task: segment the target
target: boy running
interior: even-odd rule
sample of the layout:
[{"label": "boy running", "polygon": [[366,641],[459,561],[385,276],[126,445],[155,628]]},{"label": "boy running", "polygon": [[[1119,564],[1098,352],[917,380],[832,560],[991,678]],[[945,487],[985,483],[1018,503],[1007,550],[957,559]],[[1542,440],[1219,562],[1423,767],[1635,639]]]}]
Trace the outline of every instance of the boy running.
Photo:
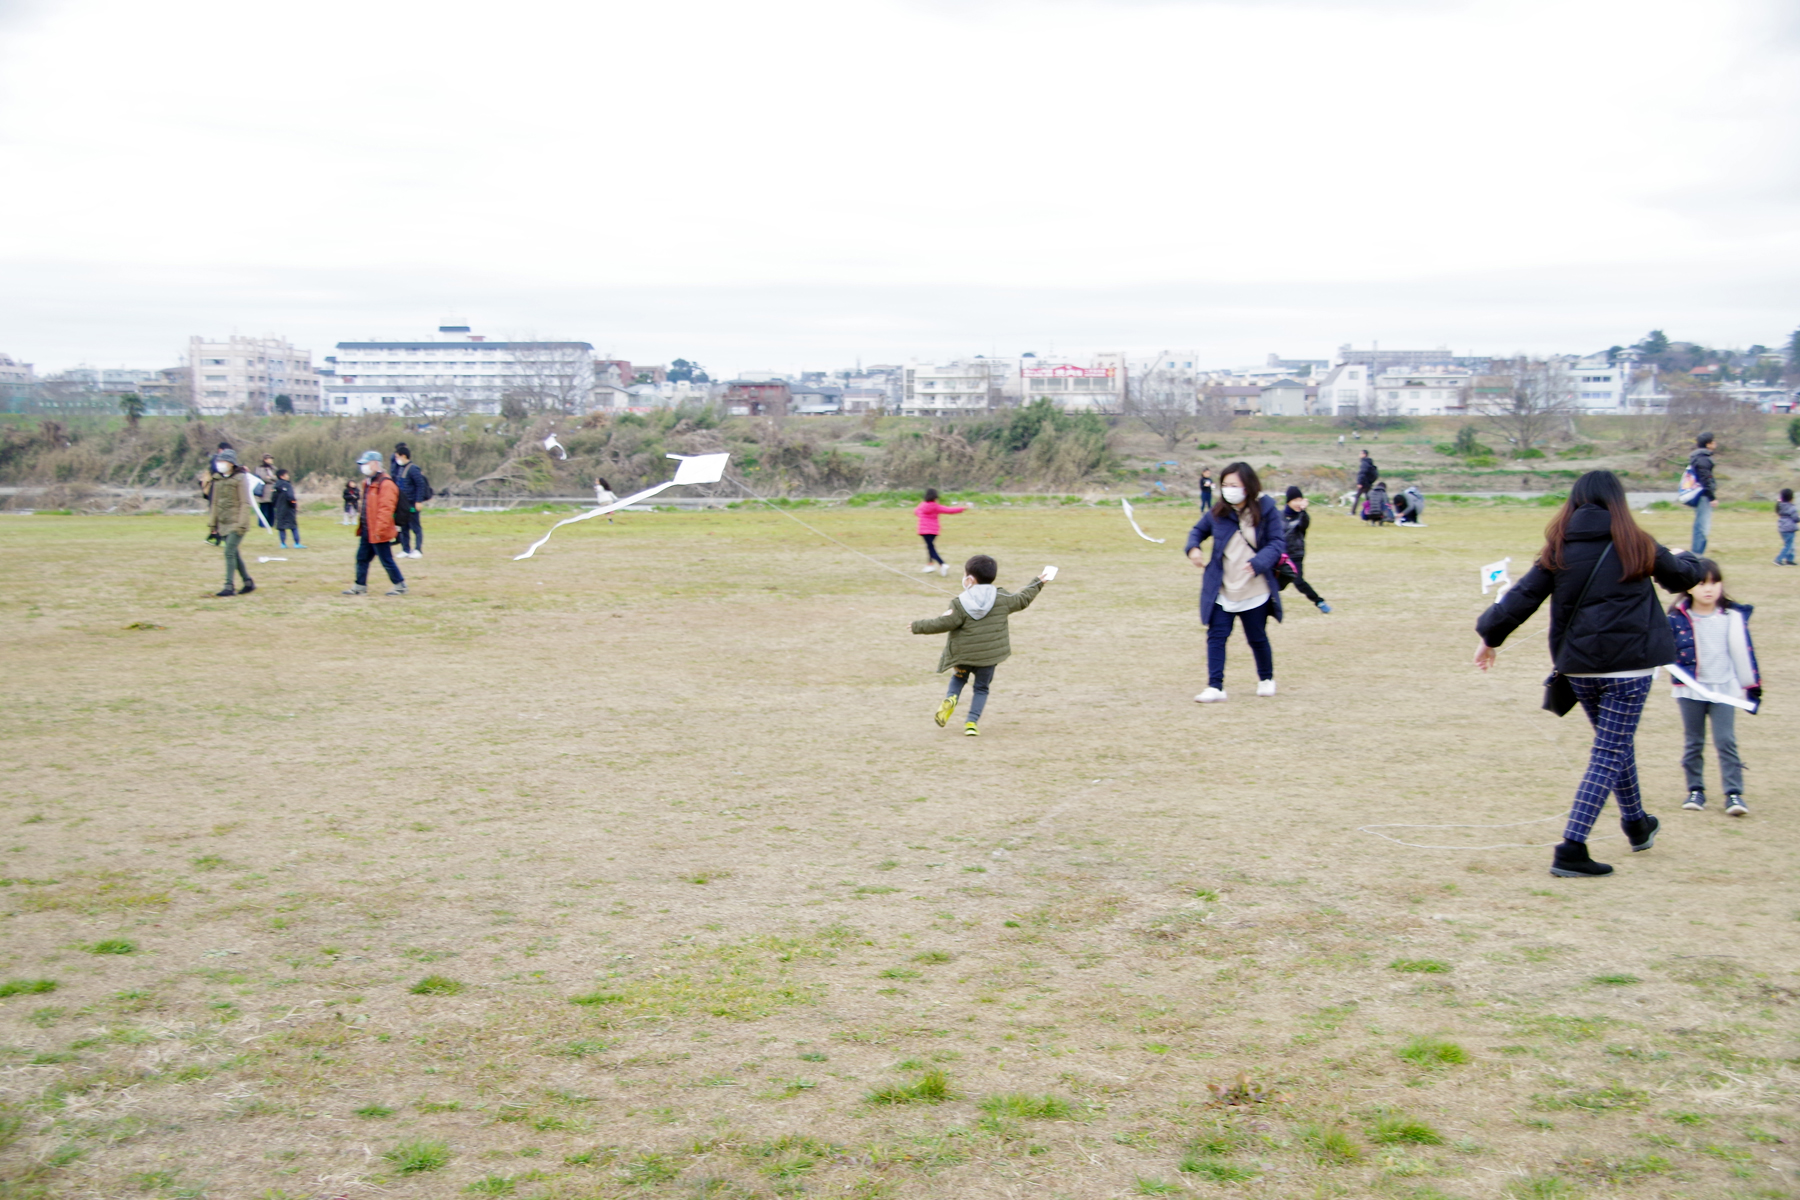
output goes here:
[{"label": "boy running", "polygon": [[973,674],[974,692],[964,732],[966,736],[978,736],[978,723],[986,703],[996,666],[1010,656],[1008,616],[1029,606],[1047,581],[1041,575],[1015,594],[996,589],[997,563],[990,555],[975,555],[965,562],[964,591],[952,600],[950,610],[939,617],[911,622],[913,634],[949,634],[937,671],[952,670],[947,694],[933,717],[940,727],[947,725],[955,711],[963,688]]}]

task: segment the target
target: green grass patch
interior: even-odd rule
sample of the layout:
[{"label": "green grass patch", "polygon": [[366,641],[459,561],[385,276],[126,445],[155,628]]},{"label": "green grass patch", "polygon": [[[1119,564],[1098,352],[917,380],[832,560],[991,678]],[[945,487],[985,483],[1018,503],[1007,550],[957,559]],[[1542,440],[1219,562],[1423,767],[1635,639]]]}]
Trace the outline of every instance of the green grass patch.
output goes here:
[{"label": "green grass patch", "polygon": [[398,1175],[409,1175],[438,1170],[447,1165],[452,1157],[448,1142],[432,1140],[409,1140],[399,1144],[384,1153],[383,1157],[391,1164]]},{"label": "green grass patch", "polygon": [[466,986],[459,981],[440,974],[432,974],[423,978],[409,988],[409,993],[417,995],[438,995],[445,996],[459,994]]},{"label": "green grass patch", "polygon": [[102,940],[82,947],[89,954],[104,955],[128,955],[136,952],[138,948],[136,944],[128,939],[116,938]]},{"label": "green grass patch", "polygon": [[675,1017],[698,1013],[738,1020],[757,1020],[789,1007],[816,1002],[819,987],[793,981],[779,964],[802,957],[829,957],[831,952],[824,942],[760,939],[754,942],[691,949],[677,963],[676,969],[610,981],[605,987],[571,998],[572,1003],[593,1009],[606,1022]]},{"label": "green grass patch", "polygon": [[390,1107],[378,1103],[363,1106],[353,1110],[355,1116],[372,1119],[379,1119],[393,1116],[396,1110]]},{"label": "green grass patch", "polygon": [[1033,1095],[1025,1093],[1003,1093],[986,1096],[978,1103],[981,1110],[993,1117],[1004,1119],[1037,1120],[1068,1120],[1075,1115],[1074,1106],[1067,1100],[1051,1094]]},{"label": "green grass patch", "polygon": [[956,1097],[946,1074],[940,1070],[933,1069],[925,1072],[917,1079],[909,1083],[888,1086],[872,1090],[865,1097],[865,1103],[882,1105],[923,1104],[940,1104]]},{"label": "green grass patch", "polygon": [[1627,986],[1640,983],[1641,979],[1633,974],[1605,974],[1592,977],[1589,981],[1595,985],[1606,986]]},{"label": "green grass patch", "polygon": [[913,956],[911,961],[924,964],[944,964],[953,961],[955,957],[953,953],[941,950],[931,950],[922,952]]},{"label": "green grass patch", "polygon": [[1397,1057],[1423,1067],[1462,1064],[1470,1060],[1466,1050],[1458,1043],[1433,1036],[1414,1036],[1403,1046],[1396,1051]]},{"label": "green grass patch", "polygon": [[1389,968],[1400,972],[1433,974],[1450,972],[1452,968],[1451,964],[1438,959],[1397,959],[1389,962]]},{"label": "green grass patch", "polygon": [[1440,1145],[1445,1140],[1437,1130],[1424,1121],[1401,1114],[1385,1113],[1378,1116],[1365,1130],[1368,1139],[1375,1144],[1388,1145],[1397,1144]]},{"label": "green grass patch", "polygon": [[29,994],[41,994],[55,991],[58,986],[56,981],[44,979],[13,979],[0,984],[0,998]]}]

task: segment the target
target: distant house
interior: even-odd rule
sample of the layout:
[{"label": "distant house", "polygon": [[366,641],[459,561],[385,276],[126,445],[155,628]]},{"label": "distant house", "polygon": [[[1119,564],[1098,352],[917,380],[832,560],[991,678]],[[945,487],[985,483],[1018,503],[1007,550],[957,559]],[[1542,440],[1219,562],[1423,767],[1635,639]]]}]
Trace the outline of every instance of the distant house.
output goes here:
[{"label": "distant house", "polygon": [[786,381],[737,379],[727,382],[723,400],[730,415],[786,417],[791,409],[791,386]]},{"label": "distant house", "polygon": [[1371,411],[1372,401],[1371,386],[1372,374],[1370,368],[1359,364],[1343,363],[1333,368],[1318,384],[1318,399],[1317,410],[1324,415],[1352,416]]},{"label": "distant house", "polygon": [[1260,385],[1237,385],[1211,384],[1202,389],[1201,395],[1208,404],[1222,404],[1235,416],[1253,416],[1259,411],[1263,389]]},{"label": "distant house", "polygon": [[1259,399],[1260,412],[1265,416],[1309,416],[1310,406],[1308,402],[1309,390],[1305,383],[1292,379],[1282,379],[1261,388]]},{"label": "distant house", "polygon": [[790,386],[790,412],[799,416],[837,415],[844,411],[844,389],[826,385],[800,384]]}]

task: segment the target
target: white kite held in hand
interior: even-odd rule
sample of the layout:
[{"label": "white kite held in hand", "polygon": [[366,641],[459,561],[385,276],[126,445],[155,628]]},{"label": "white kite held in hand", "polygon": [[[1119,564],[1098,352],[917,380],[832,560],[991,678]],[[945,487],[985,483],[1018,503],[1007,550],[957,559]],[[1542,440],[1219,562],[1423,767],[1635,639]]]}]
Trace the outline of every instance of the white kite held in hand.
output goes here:
[{"label": "white kite held in hand", "polygon": [[515,561],[529,558],[549,540],[554,531],[565,525],[608,514],[641,502],[673,486],[712,483],[721,481],[730,456],[727,452],[695,456],[670,454],[665,457],[678,460],[680,464],[673,479],[609,504],[595,508],[559,522],[523,553],[515,557]]},{"label": "white kite held in hand", "polygon": [[544,439],[543,444],[547,453],[556,453],[559,458],[565,461],[568,457],[566,450],[559,442],[553,431]]},{"label": "white kite held in hand", "polygon": [[1128,499],[1121,498],[1124,512],[1132,527],[1140,537],[1147,541],[1159,544],[1166,543],[1166,538],[1153,538],[1146,534],[1136,522],[1132,506]]},{"label": "white kite held in hand", "polygon": [[1511,584],[1509,574],[1510,558],[1506,558],[1486,565],[1481,568],[1482,595],[1487,595],[1491,588],[1498,587],[1500,595],[1504,595]]},{"label": "white kite held in hand", "polygon": [[1665,668],[1675,680],[1686,687],[1699,698],[1710,702],[1731,705],[1752,713],[1758,711],[1759,703],[1746,698],[1742,699],[1733,698],[1706,688],[1680,667],[1674,664],[1668,664]]}]

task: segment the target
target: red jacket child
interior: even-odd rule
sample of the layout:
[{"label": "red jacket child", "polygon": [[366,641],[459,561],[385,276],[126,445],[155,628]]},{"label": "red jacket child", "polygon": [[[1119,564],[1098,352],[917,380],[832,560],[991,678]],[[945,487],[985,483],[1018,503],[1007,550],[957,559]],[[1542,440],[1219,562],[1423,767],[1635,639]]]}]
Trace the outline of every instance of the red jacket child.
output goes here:
[{"label": "red jacket child", "polygon": [[922,570],[928,572],[936,568],[941,575],[947,575],[947,566],[935,547],[935,539],[940,532],[940,516],[957,514],[966,510],[964,506],[946,506],[938,503],[939,492],[932,487],[924,491],[922,502],[915,509],[918,532],[924,541],[928,556],[927,564]]}]

